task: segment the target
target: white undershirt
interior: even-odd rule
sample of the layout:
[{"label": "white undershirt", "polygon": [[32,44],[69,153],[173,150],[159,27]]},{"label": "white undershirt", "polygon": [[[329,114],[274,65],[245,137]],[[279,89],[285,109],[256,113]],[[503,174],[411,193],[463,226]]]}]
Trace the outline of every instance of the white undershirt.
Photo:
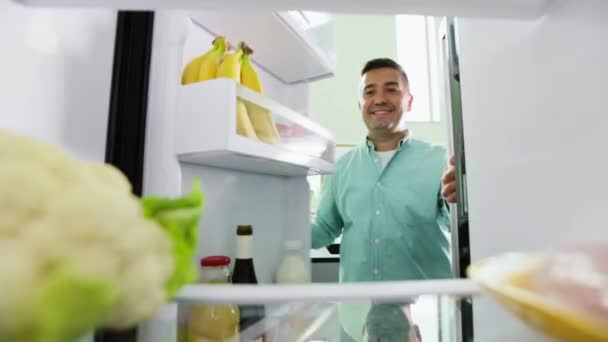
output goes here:
[{"label": "white undershirt", "polygon": [[385,151],[378,151],[376,152],[380,158],[382,169],[383,170],[392,158],[394,155],[396,151],[396,148],[395,150]]}]

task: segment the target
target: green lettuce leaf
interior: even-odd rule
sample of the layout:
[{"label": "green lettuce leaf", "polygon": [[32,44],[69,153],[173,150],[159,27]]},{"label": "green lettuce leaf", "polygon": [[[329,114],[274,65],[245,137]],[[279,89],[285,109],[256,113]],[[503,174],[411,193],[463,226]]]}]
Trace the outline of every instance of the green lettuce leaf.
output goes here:
[{"label": "green lettuce leaf", "polygon": [[108,316],[118,301],[120,292],[115,284],[96,278],[79,276],[77,272],[73,272],[68,266],[59,266],[47,282],[42,290],[40,303],[37,312],[41,320],[43,335],[42,341],[49,342],[57,342],[74,341],[85,333],[94,329]]},{"label": "green lettuce leaf", "polygon": [[198,179],[194,179],[192,185],[192,189],[190,193],[182,197],[171,199],[151,196],[143,198],[141,202],[146,217],[155,221],[163,228],[173,242],[174,261],[174,272],[167,284],[167,295],[170,299],[182,286],[197,281],[197,270],[193,261],[196,251],[198,233],[198,227],[201,215],[204,208],[204,197]]}]

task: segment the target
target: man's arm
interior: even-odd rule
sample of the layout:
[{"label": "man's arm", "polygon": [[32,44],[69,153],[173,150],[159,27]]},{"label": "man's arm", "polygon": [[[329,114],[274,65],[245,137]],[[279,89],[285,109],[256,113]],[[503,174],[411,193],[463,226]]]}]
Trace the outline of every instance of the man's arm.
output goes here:
[{"label": "man's arm", "polygon": [[329,176],[323,181],[322,192],[319,206],[315,220],[311,223],[312,235],[312,248],[316,249],[328,246],[339,236],[343,227],[343,221],[338,211],[336,202],[333,176]]}]

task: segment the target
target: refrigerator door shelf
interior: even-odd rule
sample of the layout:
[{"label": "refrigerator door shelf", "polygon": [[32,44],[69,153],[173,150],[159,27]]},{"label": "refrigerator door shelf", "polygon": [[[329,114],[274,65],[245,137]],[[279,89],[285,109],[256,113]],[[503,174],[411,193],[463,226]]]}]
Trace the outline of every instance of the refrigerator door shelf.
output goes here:
[{"label": "refrigerator door shelf", "polygon": [[193,285],[186,288],[174,299],[183,314],[180,325],[183,329],[186,316],[192,306],[212,304],[246,305],[251,304],[266,305],[266,318],[240,333],[241,337],[256,339],[264,331],[267,341],[344,341],[343,337],[346,333],[357,341],[363,341],[364,326],[373,322],[380,323],[380,326],[368,327],[372,330],[389,330],[382,340],[395,341],[405,339],[395,339],[396,330],[401,330],[410,323],[419,327],[423,341],[454,341],[456,323],[453,313],[454,309],[479,294],[478,286],[467,280],[433,280],[429,281],[387,282],[345,284],[329,284],[234,286]]},{"label": "refrigerator door shelf", "polygon": [[[215,36],[221,35],[226,37],[230,42],[236,42],[244,41],[255,50],[250,58],[262,68],[267,71],[286,84],[291,84],[330,77],[334,75],[336,61],[331,58],[331,51],[325,51],[323,47],[313,39],[310,32],[298,25],[295,19],[285,13],[280,13],[271,11],[251,13],[243,12],[206,11],[193,13],[190,18],[198,25]],[[326,25],[331,36],[331,22]],[[288,51],[289,61],[285,62],[286,52]],[[283,53],[278,54],[278,46]]]},{"label": "refrigerator door shelf", "polygon": [[318,0],[267,0],[263,1],[241,0],[225,0],[221,1],[213,0],[14,0],[27,5],[36,6],[68,6],[116,8],[130,10],[161,10],[174,9],[231,11],[247,13],[260,10],[273,11],[305,10],[310,11],[321,11],[354,14],[419,14],[437,16],[479,17],[514,18],[537,18],[543,15],[551,5],[560,1],[554,0],[506,0],[502,1],[468,0],[455,1],[451,0],[404,0],[400,1],[388,0],[369,1],[365,0],[336,1]]},{"label": "refrigerator door shelf", "polygon": [[[308,118],[260,94],[242,86],[229,79],[218,79],[182,86],[179,92],[176,117],[176,153],[180,161],[201,165],[224,168],[248,172],[282,176],[304,176],[312,174],[326,174],[334,172],[334,160],[335,142],[331,133]],[[280,137],[280,143],[271,144],[237,134],[237,99],[260,110],[271,113]]]},{"label": "refrigerator door shelf", "polygon": [[442,295],[465,297],[470,297],[480,295],[480,288],[469,279],[449,279],[447,280],[432,280],[393,282],[345,283],[317,283],[297,285],[228,285],[224,286],[208,285],[193,285],[187,286],[176,295],[173,300],[179,303],[219,303],[242,304],[271,304],[295,302],[333,302],[362,300],[391,301],[402,300],[421,296]]}]

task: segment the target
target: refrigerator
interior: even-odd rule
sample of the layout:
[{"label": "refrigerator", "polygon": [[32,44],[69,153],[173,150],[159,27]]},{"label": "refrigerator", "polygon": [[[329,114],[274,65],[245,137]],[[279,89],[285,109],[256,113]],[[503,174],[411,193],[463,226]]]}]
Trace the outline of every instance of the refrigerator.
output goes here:
[{"label": "refrigerator", "polygon": [[[607,121],[602,94],[608,68],[604,62],[608,52],[602,38],[608,30],[608,4],[598,0],[559,1],[555,0],[506,1],[496,4],[472,0],[456,3],[449,1],[325,1],[57,0],[3,1],[1,38],[7,48],[2,69],[8,77],[2,84],[2,125],[66,147],[80,157],[115,164],[128,176],[137,195],[177,196],[187,191],[193,178],[200,178],[208,202],[200,224],[198,257],[219,254],[234,256],[234,237],[237,224],[254,225],[254,257],[260,285],[235,289],[195,285],[186,287],[151,319],[126,332],[97,331],[92,339],[99,341],[176,341],[179,303],[266,304],[269,318],[267,326],[252,329],[272,329],[298,319],[298,341],[340,341],[339,305],[368,308],[375,302],[398,303],[413,297],[436,303],[435,324],[420,329],[426,341],[546,341],[488,298],[463,273],[470,262],[512,250],[535,251],[575,241],[608,239],[601,211],[608,203],[602,170],[608,167],[608,157],[601,146]],[[273,274],[283,254],[282,241],[297,239],[310,246],[310,175],[331,174],[335,169],[336,142],[331,132],[309,117],[308,84],[335,75],[336,58],[331,39],[331,20],[316,32],[305,11],[359,14],[418,14],[444,17],[440,42],[450,151],[456,156],[460,191],[457,205],[452,208],[452,259],[458,279],[384,283],[273,285]],[[226,34],[231,41],[246,40],[259,47],[253,58],[261,74],[264,94],[258,94],[224,79],[182,87],[179,80],[185,63],[207,49],[216,34]],[[271,111],[280,128],[282,145],[272,146],[237,136],[234,115],[237,97]]]}]

